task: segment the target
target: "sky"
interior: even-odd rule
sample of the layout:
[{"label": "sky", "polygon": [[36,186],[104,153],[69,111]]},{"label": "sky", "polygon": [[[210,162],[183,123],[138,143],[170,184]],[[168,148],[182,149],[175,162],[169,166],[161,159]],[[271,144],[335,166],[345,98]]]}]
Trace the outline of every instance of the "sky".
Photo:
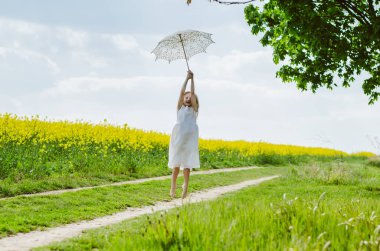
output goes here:
[{"label": "sky", "polygon": [[144,0],[136,1],[114,0],[107,1],[91,0],[78,0],[55,1],[37,0],[23,1],[19,0],[1,1],[0,15],[0,113],[10,113],[22,116],[38,115],[49,120],[83,121],[97,123],[106,119],[109,123],[117,125],[127,124],[132,127],[162,132],[170,134],[176,119],[176,105],[180,88],[186,76],[186,61],[179,60],[169,63],[161,60],[155,61],[155,57],[151,52],[162,38],[181,30],[192,29],[211,33],[215,43],[209,46],[206,53],[196,55],[190,59],[189,64],[194,74],[196,92],[200,103],[198,122],[201,137],[213,139],[259,141],[273,143],[334,148],[348,152],[369,151],[380,153],[380,145],[373,144],[370,140],[380,136],[380,102],[368,106],[368,97],[363,94],[361,87],[363,76],[359,77],[350,88],[338,88],[332,91],[320,88],[315,95],[309,91],[302,92],[296,88],[294,83],[283,83],[274,75],[280,66],[273,64],[271,47],[261,47],[260,38],[252,35],[244,17],[244,6],[226,6],[204,0],[194,0],[189,7],[184,0]]}]

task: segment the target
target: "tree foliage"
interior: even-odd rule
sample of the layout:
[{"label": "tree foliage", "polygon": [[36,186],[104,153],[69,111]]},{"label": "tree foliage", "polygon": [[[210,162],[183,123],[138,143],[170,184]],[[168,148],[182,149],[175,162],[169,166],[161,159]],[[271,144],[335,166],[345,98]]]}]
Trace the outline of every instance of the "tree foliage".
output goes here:
[{"label": "tree foliage", "polygon": [[372,1],[350,0],[303,0],[299,1],[291,0],[268,0],[262,8],[250,4],[245,9],[245,16],[248,23],[251,27],[253,35],[262,35],[261,42],[263,46],[271,46],[273,50],[273,59],[276,64],[284,62],[276,75],[286,82],[295,82],[301,90],[310,90],[314,92],[322,86],[332,89],[336,86],[341,85],[348,88],[358,75],[365,73],[366,78],[362,84],[362,89],[369,98],[369,103],[373,104],[379,98],[380,91],[380,19],[379,0]]},{"label": "tree foliage", "polygon": [[[273,60],[277,65],[282,61],[282,66],[276,75],[286,82],[295,82],[301,90],[311,90],[315,93],[318,88],[325,86],[330,90],[339,85],[347,87],[362,73],[367,77],[362,84],[363,91],[369,98],[369,103],[374,104],[380,95],[380,0],[259,0],[266,3],[261,7],[250,4],[245,9],[246,20],[251,27],[253,35],[262,35],[261,42],[264,46],[271,46],[273,50]],[[231,5],[251,3],[256,0],[239,0],[235,1],[221,0],[209,0],[222,4]],[[191,0],[186,1],[189,5]]]}]

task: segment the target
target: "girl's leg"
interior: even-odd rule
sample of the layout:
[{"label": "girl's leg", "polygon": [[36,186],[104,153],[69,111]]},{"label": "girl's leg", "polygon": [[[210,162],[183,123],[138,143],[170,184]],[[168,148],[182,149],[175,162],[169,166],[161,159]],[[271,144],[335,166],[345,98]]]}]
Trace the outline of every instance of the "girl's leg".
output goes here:
[{"label": "girl's leg", "polygon": [[183,189],[182,195],[182,199],[183,199],[187,196],[188,186],[189,179],[190,173],[190,168],[184,168],[183,172],[184,178],[184,183],[182,187]]},{"label": "girl's leg", "polygon": [[178,167],[174,167],[172,171],[172,177],[171,184],[170,195],[173,199],[175,197],[176,191],[175,193],[176,189],[176,182],[179,172],[180,168]]}]

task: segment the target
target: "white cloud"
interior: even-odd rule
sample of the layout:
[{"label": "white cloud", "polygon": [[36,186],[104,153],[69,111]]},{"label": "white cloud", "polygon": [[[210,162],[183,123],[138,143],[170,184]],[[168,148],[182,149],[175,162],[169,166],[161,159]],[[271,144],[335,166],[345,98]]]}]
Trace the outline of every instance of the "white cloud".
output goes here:
[{"label": "white cloud", "polygon": [[[69,26],[54,26],[0,18],[0,80],[3,89],[14,88],[13,92],[2,91],[0,112],[14,112],[21,115],[39,114],[44,117],[75,120],[80,119],[97,122],[105,118],[116,124],[126,123],[139,128],[169,132],[175,120],[175,108],[179,89],[186,74],[186,65],[184,61],[177,61],[170,64],[154,61],[154,56],[149,52],[166,33],[166,29],[159,27],[151,34],[141,31],[138,35],[130,33],[92,32],[73,28]],[[367,98],[362,94],[360,89],[339,89],[333,92],[321,90],[314,94],[297,90],[293,84],[282,84],[275,76],[276,68],[272,61],[271,50],[260,46],[251,34],[243,21],[204,30],[213,33],[216,43],[207,49],[208,53],[195,56],[190,61],[190,67],[194,70],[196,78],[196,90],[200,98],[201,108],[199,117],[200,133],[202,137],[230,139],[261,140],[278,143],[334,147],[349,151],[372,149],[365,135],[378,135],[379,114],[380,110],[379,104],[367,107]],[[19,90],[26,90],[21,95]]]},{"label": "white cloud", "polygon": [[0,30],[4,31],[5,30],[9,30],[15,33],[31,36],[36,36],[40,33],[46,31],[46,26],[40,24],[27,22],[19,20],[3,18],[0,17]]},{"label": "white cloud", "polygon": [[42,62],[42,64],[44,64],[50,69],[52,73],[57,73],[61,71],[61,70],[57,63],[54,61],[49,57],[43,54],[38,52],[25,49],[16,49],[10,48],[0,47],[0,56],[3,61],[6,62],[8,58],[16,57],[20,59],[24,60],[32,64],[38,61]]},{"label": "white cloud", "polygon": [[73,95],[80,94],[88,94],[92,92],[102,92],[106,90],[114,91],[116,92],[121,91],[125,92],[129,91],[133,89],[137,89],[141,88],[146,89],[153,87],[160,89],[167,87],[172,87],[174,83],[179,82],[178,78],[161,77],[157,77],[135,76],[137,77],[125,78],[115,78],[93,77],[82,77],[65,79],[55,84],[54,87],[45,90],[40,94],[43,96]]},{"label": "white cloud", "polygon": [[115,34],[109,35],[111,34],[103,35],[103,36],[105,39],[109,39],[115,46],[121,50],[129,50],[133,49],[138,48],[138,44],[136,40],[133,36],[129,35],[121,34]]},{"label": "white cloud", "polygon": [[235,75],[237,71],[247,64],[252,65],[258,65],[269,58],[271,58],[271,55],[269,51],[244,52],[237,50],[233,50],[229,54],[222,56],[208,56],[208,69],[211,74],[216,75],[223,73],[223,74],[228,76]]},{"label": "white cloud", "polygon": [[88,44],[90,38],[90,34],[87,32],[76,30],[66,27],[56,27],[52,29],[51,28],[50,32],[56,34],[56,39],[60,41],[64,41],[69,47],[78,49],[83,48],[84,48],[89,45]]},{"label": "white cloud", "polygon": [[244,82],[249,84],[266,86],[273,83],[280,83],[280,80],[275,77],[277,68],[272,61],[271,51],[267,49],[263,49],[252,51],[253,50],[247,51],[234,49],[221,55],[203,55],[195,56],[194,61],[191,61],[191,65],[195,68],[202,74],[206,73],[210,77],[218,79]]},{"label": "white cloud", "polygon": [[0,18],[0,82],[7,85],[6,93],[14,95],[19,89],[21,93],[31,91],[34,87],[36,92],[39,86],[51,86],[55,83],[78,76],[126,76],[134,74],[136,71],[143,70],[140,65],[145,62],[152,61],[150,53],[140,46],[135,37],[131,34],[95,32],[90,32],[71,28],[67,26],[52,26],[4,18]]}]

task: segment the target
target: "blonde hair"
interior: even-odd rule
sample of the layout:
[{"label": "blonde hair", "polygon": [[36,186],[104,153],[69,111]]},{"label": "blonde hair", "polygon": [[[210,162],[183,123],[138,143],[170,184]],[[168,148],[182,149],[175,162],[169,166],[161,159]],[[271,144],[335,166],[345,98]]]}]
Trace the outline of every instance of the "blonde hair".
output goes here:
[{"label": "blonde hair", "polygon": [[[194,93],[194,95],[196,99],[196,102],[199,110],[199,100],[197,94]],[[187,91],[183,94],[186,95],[188,93],[192,93],[189,91]]]}]

